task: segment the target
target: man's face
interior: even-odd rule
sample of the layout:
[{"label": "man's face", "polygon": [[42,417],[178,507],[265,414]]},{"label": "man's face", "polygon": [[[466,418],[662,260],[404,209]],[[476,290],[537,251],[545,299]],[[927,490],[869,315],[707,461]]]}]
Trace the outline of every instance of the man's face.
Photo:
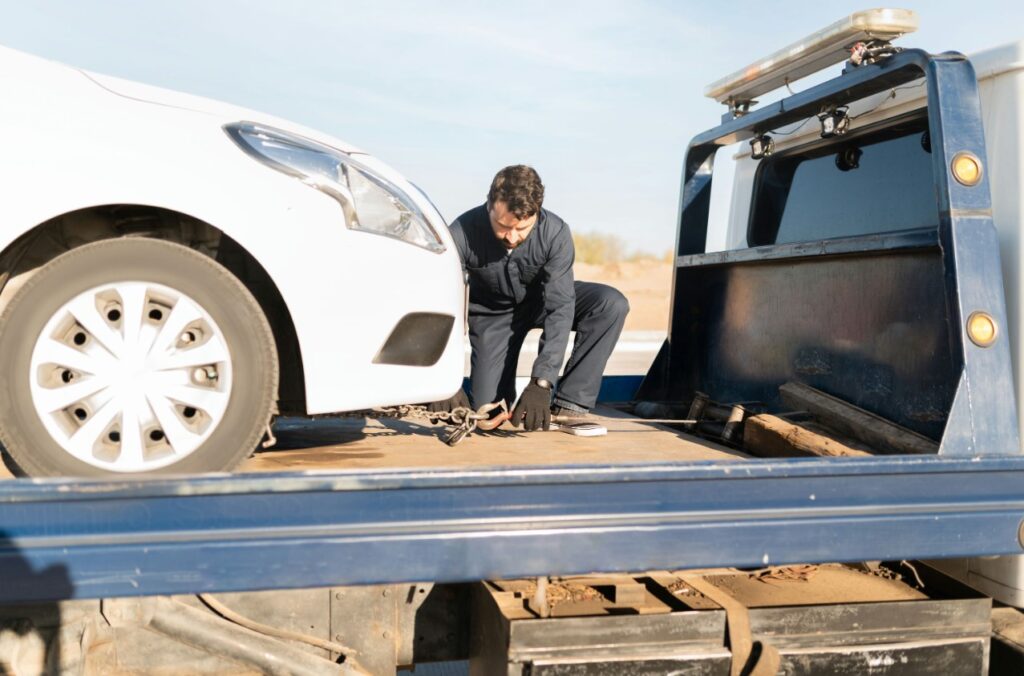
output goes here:
[{"label": "man's face", "polygon": [[512,250],[519,246],[531,232],[537,220],[537,214],[524,219],[519,219],[513,212],[509,211],[505,202],[497,201],[489,206],[489,215],[492,228],[495,235],[508,250]]}]

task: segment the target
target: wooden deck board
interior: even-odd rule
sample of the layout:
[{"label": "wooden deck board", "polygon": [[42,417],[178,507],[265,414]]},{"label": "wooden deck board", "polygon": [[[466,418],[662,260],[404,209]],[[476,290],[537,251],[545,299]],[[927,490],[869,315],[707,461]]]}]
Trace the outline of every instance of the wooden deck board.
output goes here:
[{"label": "wooden deck board", "polygon": [[[479,468],[587,464],[624,464],[703,460],[725,460],[749,457],[731,449],[684,434],[663,425],[613,420],[624,415],[612,409],[599,408],[596,413],[604,418],[610,434],[602,437],[576,437],[557,431],[525,433],[505,429],[488,433],[475,432],[454,447],[448,447],[441,439],[445,428],[404,420],[368,420],[364,418],[281,418],[273,426],[278,442],[273,448],[259,451],[241,465],[238,472],[274,472],[361,469],[435,468]],[[0,479],[14,478],[0,462]]]},{"label": "wooden deck board", "polygon": [[530,433],[501,430],[490,433],[475,432],[455,447],[449,447],[441,441],[442,429],[405,420],[367,420],[362,418],[310,419],[294,418],[281,420],[274,426],[278,442],[274,448],[260,452],[243,464],[239,471],[298,471],[331,469],[460,468],[588,464],[624,464],[674,461],[739,459],[746,456],[734,450],[686,435],[662,425],[615,421],[613,417],[624,417],[614,410],[601,408],[597,412],[607,418],[608,435],[601,437],[576,437],[556,431]]}]

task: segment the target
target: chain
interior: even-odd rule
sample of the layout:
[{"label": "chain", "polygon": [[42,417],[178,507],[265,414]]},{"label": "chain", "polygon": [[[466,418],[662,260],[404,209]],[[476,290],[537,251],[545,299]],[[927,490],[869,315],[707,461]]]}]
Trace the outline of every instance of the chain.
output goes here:
[{"label": "chain", "polygon": [[[375,419],[395,418],[425,420],[432,424],[441,423],[456,428],[445,436],[444,441],[450,446],[454,446],[467,436],[479,426],[483,429],[493,429],[508,416],[508,408],[504,401],[494,404],[488,404],[475,411],[468,407],[457,407],[449,411],[430,411],[425,405],[411,404],[377,408],[340,414],[344,417],[359,417]],[[491,415],[497,409],[501,409],[498,415]]]},{"label": "chain", "polygon": [[412,404],[395,406],[375,408],[370,410],[345,413],[346,417],[363,417],[375,419],[396,418],[405,418],[425,420],[434,423],[460,424],[475,414],[473,410],[467,407],[458,407],[450,411],[429,411],[426,405]]}]

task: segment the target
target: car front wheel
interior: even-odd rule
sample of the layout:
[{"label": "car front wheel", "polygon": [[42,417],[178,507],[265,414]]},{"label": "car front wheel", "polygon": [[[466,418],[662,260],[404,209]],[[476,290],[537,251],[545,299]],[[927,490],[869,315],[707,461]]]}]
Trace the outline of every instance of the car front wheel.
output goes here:
[{"label": "car front wheel", "polygon": [[124,238],[96,242],[71,250],[41,267],[10,300],[0,320],[0,440],[20,470],[32,476],[98,476],[116,474],[190,473],[230,470],[251,453],[269,422],[278,386],[278,362],[272,332],[256,300],[232,274],[208,257],[176,243],[145,238]]}]

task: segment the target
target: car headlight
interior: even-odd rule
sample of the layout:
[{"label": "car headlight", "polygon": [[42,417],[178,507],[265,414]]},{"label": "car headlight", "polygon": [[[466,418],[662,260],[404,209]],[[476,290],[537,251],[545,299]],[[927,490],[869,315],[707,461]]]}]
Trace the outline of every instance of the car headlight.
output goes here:
[{"label": "car headlight", "polygon": [[294,177],[334,198],[341,205],[347,226],[352,229],[392,237],[438,253],[446,250],[441,239],[409,196],[398,187],[349,155],[327,145],[278,129],[250,122],[239,122],[225,125],[225,131],[243,151],[267,166]]}]

